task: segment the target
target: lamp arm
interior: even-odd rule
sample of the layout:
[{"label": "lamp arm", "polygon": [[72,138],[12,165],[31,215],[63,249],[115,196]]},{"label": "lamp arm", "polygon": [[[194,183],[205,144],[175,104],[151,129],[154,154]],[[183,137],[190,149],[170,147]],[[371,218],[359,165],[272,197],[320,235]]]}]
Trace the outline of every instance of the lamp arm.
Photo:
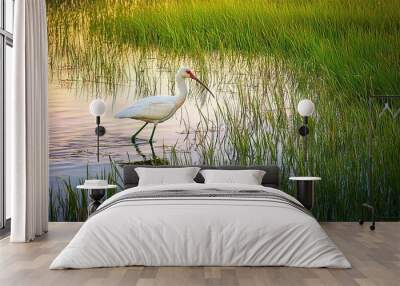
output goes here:
[{"label": "lamp arm", "polygon": [[96,116],[97,132],[96,131],[97,135],[97,162],[99,162],[99,145],[100,131],[99,133],[100,129],[100,116]]},{"label": "lamp arm", "polygon": [[308,144],[307,140],[307,136],[309,131],[308,130],[308,117],[306,116],[303,117],[303,123],[305,128],[305,133],[303,137],[304,137],[304,170],[307,174],[305,175],[309,175],[309,173],[307,169],[308,165],[308,148],[307,144]]}]

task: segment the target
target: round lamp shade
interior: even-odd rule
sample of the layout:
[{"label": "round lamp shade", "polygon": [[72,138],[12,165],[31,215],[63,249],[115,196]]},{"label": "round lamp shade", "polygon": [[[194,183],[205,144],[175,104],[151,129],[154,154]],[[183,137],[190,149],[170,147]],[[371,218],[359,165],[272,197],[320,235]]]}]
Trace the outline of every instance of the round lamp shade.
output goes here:
[{"label": "round lamp shade", "polygon": [[104,101],[100,99],[94,99],[90,104],[90,113],[94,116],[100,116],[104,114],[106,109],[106,106]]},{"label": "round lamp shade", "polygon": [[302,117],[307,117],[312,115],[315,110],[315,106],[313,102],[311,100],[307,99],[304,99],[300,101],[297,108],[299,113]]}]

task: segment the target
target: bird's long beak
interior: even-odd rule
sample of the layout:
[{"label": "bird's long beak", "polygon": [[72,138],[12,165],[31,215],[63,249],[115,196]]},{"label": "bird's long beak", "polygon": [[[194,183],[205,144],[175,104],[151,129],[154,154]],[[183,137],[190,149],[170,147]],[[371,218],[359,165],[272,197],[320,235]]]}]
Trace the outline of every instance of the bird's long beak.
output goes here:
[{"label": "bird's long beak", "polygon": [[200,80],[191,72],[189,72],[190,78],[196,81],[201,85],[215,98],[215,96],[211,90]]}]

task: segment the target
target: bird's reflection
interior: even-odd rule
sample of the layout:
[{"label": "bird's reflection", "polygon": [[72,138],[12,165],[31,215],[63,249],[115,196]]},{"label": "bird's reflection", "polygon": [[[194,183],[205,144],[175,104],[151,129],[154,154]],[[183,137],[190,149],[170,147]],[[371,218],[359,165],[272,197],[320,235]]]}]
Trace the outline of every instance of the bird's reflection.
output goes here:
[{"label": "bird's reflection", "polygon": [[137,164],[144,165],[168,165],[168,160],[158,157],[155,152],[153,143],[151,142],[147,143],[150,145],[151,152],[151,156],[150,158],[139,148],[144,145],[146,144],[136,144],[138,143],[133,144],[134,147],[138,155],[144,159],[142,161],[138,161],[134,162]]}]

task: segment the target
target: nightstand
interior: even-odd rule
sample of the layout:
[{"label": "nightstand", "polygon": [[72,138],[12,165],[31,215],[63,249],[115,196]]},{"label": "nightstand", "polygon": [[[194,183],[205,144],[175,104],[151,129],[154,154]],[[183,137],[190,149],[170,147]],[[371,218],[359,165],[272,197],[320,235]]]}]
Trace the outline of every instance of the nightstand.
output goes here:
[{"label": "nightstand", "polygon": [[297,200],[303,204],[305,208],[309,209],[310,210],[313,208],[314,204],[314,183],[315,181],[319,181],[322,179],[319,177],[290,177],[289,180],[294,181],[296,181],[297,185]]},{"label": "nightstand", "polygon": [[106,193],[106,190],[110,189],[114,189],[118,187],[116,185],[98,186],[79,185],[75,188],[80,189],[84,189],[89,191],[89,196],[91,200],[91,203],[89,204],[88,211],[88,215],[89,215],[95,211],[100,205],[102,200]]}]

